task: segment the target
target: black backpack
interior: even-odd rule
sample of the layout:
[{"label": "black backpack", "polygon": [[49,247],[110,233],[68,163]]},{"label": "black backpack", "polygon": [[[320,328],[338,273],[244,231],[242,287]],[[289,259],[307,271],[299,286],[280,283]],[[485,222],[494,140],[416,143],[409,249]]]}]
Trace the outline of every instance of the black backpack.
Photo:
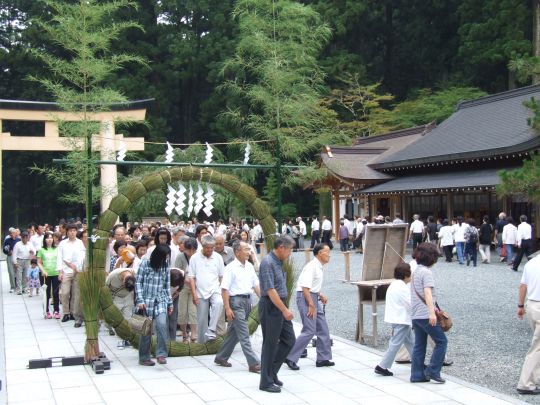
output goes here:
[{"label": "black backpack", "polygon": [[478,231],[474,228],[472,229],[469,235],[469,243],[477,243],[479,238]]}]

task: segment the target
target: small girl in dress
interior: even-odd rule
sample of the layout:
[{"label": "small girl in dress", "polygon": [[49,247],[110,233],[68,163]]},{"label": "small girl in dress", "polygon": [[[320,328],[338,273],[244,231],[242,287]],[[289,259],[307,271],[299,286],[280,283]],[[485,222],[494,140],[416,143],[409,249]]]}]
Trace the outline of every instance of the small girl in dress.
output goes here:
[{"label": "small girl in dress", "polygon": [[29,293],[29,297],[33,297],[33,290],[35,287],[36,295],[39,295],[40,282],[39,278],[39,274],[40,270],[37,263],[37,259],[31,259],[29,268],[27,271],[27,286]]}]

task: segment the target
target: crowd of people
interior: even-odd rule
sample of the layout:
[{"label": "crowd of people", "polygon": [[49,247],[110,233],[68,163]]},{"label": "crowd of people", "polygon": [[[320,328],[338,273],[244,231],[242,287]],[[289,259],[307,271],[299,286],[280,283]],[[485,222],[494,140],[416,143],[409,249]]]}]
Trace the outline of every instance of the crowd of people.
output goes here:
[{"label": "crowd of people", "polygon": [[[258,254],[265,237],[259,222],[199,223],[195,220],[184,223],[116,225],[111,231],[104,268],[114,303],[128,322],[135,312],[153,319],[157,341],[155,360],[160,364],[167,364],[168,341],[180,338],[186,343],[211,341],[228,333],[214,361],[218,366],[231,367],[229,358],[239,342],[248,363],[248,371],[261,374],[259,389],[274,393],[280,392],[282,384],[277,375],[283,363],[293,370],[300,370],[299,359],[306,356],[306,346],[317,336],[317,367],[333,366],[330,336],[324,310],[328,298],[322,292],[324,266],[329,262],[332,249],[332,224],[329,218],[312,216],[310,231],[301,217],[285,221],[271,251],[260,260]],[[502,261],[506,261],[516,272],[524,255],[530,257],[532,247],[532,230],[525,216],[520,216],[520,225],[516,227],[512,218],[501,213],[493,227],[486,216],[478,229],[473,219],[465,221],[460,216],[450,222],[429,217],[425,223],[415,214],[410,224],[408,237],[414,248],[411,264],[402,263],[395,268],[395,280],[387,291],[385,321],[392,324],[393,332],[388,351],[375,368],[375,374],[391,376],[391,366],[401,350],[411,364],[411,382],[445,382],[440,373],[442,366],[452,364],[446,358],[447,339],[437,319],[437,296],[431,268],[443,254],[451,262],[455,253],[460,264],[477,265],[476,252],[480,252],[483,263],[491,263],[491,247],[496,247]],[[88,241],[85,223],[76,221],[51,227],[47,224],[30,226],[23,231],[11,227],[2,247],[7,259],[11,294],[39,295],[42,286],[47,286],[43,317],[72,321],[77,328],[84,323],[76,274],[85,271],[85,258]],[[292,325],[293,313],[285,304],[288,296],[284,264],[294,249],[303,249],[310,235],[313,259],[305,265],[296,283],[295,297],[302,324],[301,334],[296,338]],[[336,238],[342,251],[362,248],[367,226],[381,224],[404,224],[398,214],[395,219],[376,217],[371,221],[358,217],[342,217]],[[263,337],[261,357],[252,349],[248,327],[248,316],[256,300],[259,296],[259,314]],[[154,367],[150,350],[151,336],[145,335],[139,341],[139,364]],[[537,391],[524,376],[518,390]],[[429,364],[424,365],[428,340],[434,349]],[[522,285],[531,286],[531,275],[522,280]],[[528,296],[538,294],[534,282]],[[525,301],[526,287],[520,294],[520,301]],[[536,369],[528,363],[527,369],[530,374]],[[523,316],[524,310],[521,304],[517,315]],[[124,348],[130,342],[120,341]],[[115,332],[107,325],[110,335]]]}]

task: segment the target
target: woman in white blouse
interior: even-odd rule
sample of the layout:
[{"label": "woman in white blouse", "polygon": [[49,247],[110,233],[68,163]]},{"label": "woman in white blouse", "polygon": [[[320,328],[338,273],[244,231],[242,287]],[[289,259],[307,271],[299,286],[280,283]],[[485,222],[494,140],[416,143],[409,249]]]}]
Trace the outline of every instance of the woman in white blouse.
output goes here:
[{"label": "woman in white blouse", "polygon": [[513,259],[514,247],[517,243],[517,228],[514,223],[513,217],[506,217],[507,224],[503,227],[502,238],[502,243],[506,246],[507,256],[507,263],[509,266],[513,265]]},{"label": "woman in white blouse", "polygon": [[392,324],[393,330],[388,349],[381,361],[375,368],[375,373],[384,376],[392,376],[393,374],[389,369],[392,365],[398,351],[403,344],[411,356],[412,354],[414,339],[411,326],[411,292],[407,283],[411,280],[411,266],[406,263],[399,263],[394,270],[394,276],[396,280],[392,282],[388,289],[386,294],[385,313],[385,322]]}]

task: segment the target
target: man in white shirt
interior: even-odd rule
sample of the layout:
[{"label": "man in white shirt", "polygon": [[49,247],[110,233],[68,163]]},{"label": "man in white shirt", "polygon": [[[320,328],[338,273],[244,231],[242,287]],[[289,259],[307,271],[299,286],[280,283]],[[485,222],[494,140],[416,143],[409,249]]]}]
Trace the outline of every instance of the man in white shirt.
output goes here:
[{"label": "man in white shirt", "polygon": [[302,219],[302,217],[298,216],[296,220],[298,224],[299,233],[298,248],[300,249],[304,249],[304,243],[305,237],[307,234],[307,228],[305,223]]},{"label": "man in white shirt", "polygon": [[264,241],[264,235],[262,227],[257,219],[255,219],[254,222],[254,226],[252,230],[255,240],[255,245],[257,254],[260,254],[260,246]]},{"label": "man in white shirt", "polygon": [[326,243],[332,250],[333,246],[333,245],[331,241],[332,231],[332,224],[330,220],[325,216],[323,216],[323,219],[321,227],[322,231],[322,237],[321,241],[322,243]]},{"label": "man in white shirt", "polygon": [[295,370],[299,370],[297,363],[302,353],[314,336],[317,335],[317,343],[316,348],[317,352],[316,367],[326,367],[336,365],[332,361],[331,342],[328,327],[323,309],[319,303],[320,300],[324,306],[328,302],[327,297],[322,294],[321,291],[323,280],[323,266],[330,261],[330,248],[325,244],[321,243],[316,245],[313,250],[315,258],[305,265],[298,279],[296,291],[296,301],[301,317],[303,326],[300,334],[296,339],[296,343],[289,353],[285,362],[290,369]]},{"label": "man in white shirt", "polygon": [[198,326],[198,342],[203,343],[209,340],[214,340],[216,337],[217,324],[223,310],[223,302],[220,290],[220,283],[223,276],[224,266],[223,259],[218,253],[214,252],[215,244],[215,240],[212,235],[206,234],[201,238],[202,250],[194,254],[190,260],[188,269],[188,276],[191,280],[191,287],[193,299],[193,303],[197,306]]},{"label": "man in white shirt", "polygon": [[312,216],[311,231],[311,243],[310,247],[312,250],[316,243],[320,243],[320,224],[316,216],[314,215]]},{"label": "man in white shirt", "polygon": [[66,322],[70,320],[76,320],[74,315],[80,313],[78,292],[78,288],[75,286],[77,273],[82,272],[85,256],[85,247],[82,241],[76,237],[77,233],[77,227],[74,223],[66,225],[67,239],[65,239],[59,244],[57,256],[57,269],[59,272],[59,279],[61,282],[59,294],[62,307],[63,315],[62,322]]},{"label": "man in white shirt", "polygon": [[[540,256],[537,256],[528,262],[525,266],[519,289],[517,315],[521,320],[526,312],[533,332],[533,338],[523,364],[517,388],[518,393],[523,394],[537,395],[540,394],[540,388],[538,387],[537,378],[540,373],[540,339],[537,338],[540,331]],[[526,311],[524,306],[526,296],[528,300]]]},{"label": "man in white shirt", "polygon": [[30,265],[30,260],[36,253],[34,245],[29,242],[29,235],[28,231],[23,231],[21,234],[21,240],[16,243],[13,248],[12,256],[7,258],[12,260],[15,271],[16,293],[20,295],[24,294],[26,289],[26,275]]},{"label": "man in white shirt", "polygon": [[514,258],[512,269],[517,272],[522,259],[525,254],[528,260],[532,252],[532,230],[531,226],[527,222],[527,217],[524,215],[520,215],[520,223],[517,229],[517,241],[518,253],[515,259]]},{"label": "man in white shirt", "polygon": [[35,233],[30,239],[30,241],[33,245],[35,249],[35,255],[43,246],[44,229],[43,225],[38,225],[36,229]]},{"label": "man in white shirt", "polygon": [[215,358],[214,362],[219,365],[225,367],[233,366],[228,361],[237,343],[240,342],[241,347],[248,363],[249,372],[260,373],[260,360],[253,350],[251,346],[248,324],[248,318],[251,311],[251,294],[253,290],[260,297],[259,282],[253,266],[248,260],[251,251],[250,247],[247,243],[240,241],[236,241],[233,245],[235,259],[224,268],[224,275],[221,284],[221,292],[224,304],[226,316],[229,323],[227,334],[223,343]]},{"label": "man in white shirt", "polygon": [[413,216],[413,221],[410,226],[409,240],[412,240],[413,245],[412,246],[414,250],[420,242],[421,243],[422,243],[424,236],[424,224],[419,218],[421,217],[417,214],[416,214],[414,215]]}]

